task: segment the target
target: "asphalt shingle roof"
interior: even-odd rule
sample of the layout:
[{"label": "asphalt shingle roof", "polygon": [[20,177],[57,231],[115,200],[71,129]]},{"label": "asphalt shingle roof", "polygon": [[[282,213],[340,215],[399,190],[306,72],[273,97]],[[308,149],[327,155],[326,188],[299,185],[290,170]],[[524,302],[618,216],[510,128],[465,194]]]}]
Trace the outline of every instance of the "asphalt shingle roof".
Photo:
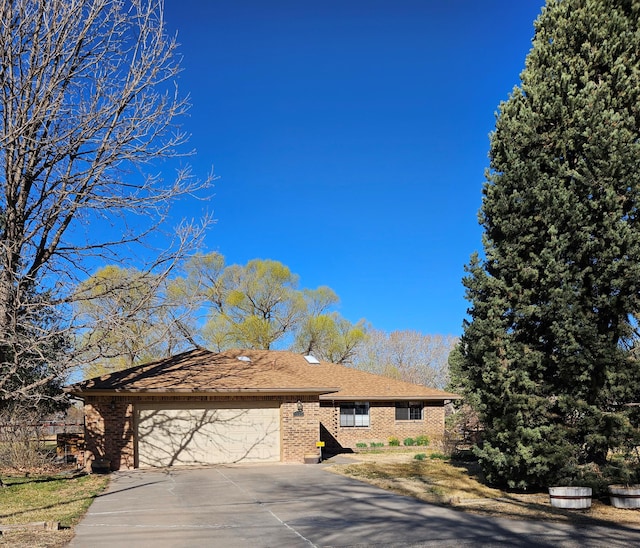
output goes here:
[{"label": "asphalt shingle roof", "polygon": [[67,391],[80,396],[100,392],[143,392],[162,393],[183,392],[198,393],[225,392],[286,394],[295,393],[319,394],[321,400],[434,400],[457,399],[458,395],[420,385],[413,384],[323,361],[317,364],[310,364],[302,355],[286,351],[252,350],[231,350],[215,354],[202,348],[177,355],[171,358],[157,361],[80,382],[67,387]]}]

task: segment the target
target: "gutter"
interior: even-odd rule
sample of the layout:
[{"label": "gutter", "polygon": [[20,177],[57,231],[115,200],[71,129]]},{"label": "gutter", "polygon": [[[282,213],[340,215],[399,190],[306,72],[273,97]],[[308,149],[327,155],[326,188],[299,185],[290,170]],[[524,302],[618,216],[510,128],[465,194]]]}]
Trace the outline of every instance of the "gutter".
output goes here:
[{"label": "gutter", "polygon": [[88,396],[95,396],[106,395],[113,396],[114,394],[121,395],[173,395],[177,394],[192,395],[213,395],[217,394],[226,395],[230,394],[253,395],[317,395],[328,394],[337,392],[340,388],[330,387],[304,388],[254,388],[232,389],[212,389],[208,390],[196,389],[169,389],[165,388],[153,389],[90,389],[75,389],[72,387],[64,387],[64,392],[78,398],[82,399]]}]

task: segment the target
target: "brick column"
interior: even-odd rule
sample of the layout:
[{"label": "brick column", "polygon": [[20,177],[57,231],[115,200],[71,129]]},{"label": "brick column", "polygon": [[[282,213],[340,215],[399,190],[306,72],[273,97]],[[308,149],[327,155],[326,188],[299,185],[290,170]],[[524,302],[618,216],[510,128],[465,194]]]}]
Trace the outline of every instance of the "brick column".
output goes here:
[{"label": "brick column", "polygon": [[88,466],[92,460],[99,458],[105,458],[111,461],[111,470],[134,469],[134,450],[133,405],[123,398],[114,398],[99,396],[86,398],[84,406],[85,418],[86,460]]},{"label": "brick column", "polygon": [[281,461],[287,463],[304,463],[305,455],[318,455],[320,450],[316,447],[316,443],[320,438],[319,427],[320,417],[318,400],[313,401],[309,398],[301,401],[303,408],[302,412],[298,411],[297,399],[288,399],[281,404]]}]

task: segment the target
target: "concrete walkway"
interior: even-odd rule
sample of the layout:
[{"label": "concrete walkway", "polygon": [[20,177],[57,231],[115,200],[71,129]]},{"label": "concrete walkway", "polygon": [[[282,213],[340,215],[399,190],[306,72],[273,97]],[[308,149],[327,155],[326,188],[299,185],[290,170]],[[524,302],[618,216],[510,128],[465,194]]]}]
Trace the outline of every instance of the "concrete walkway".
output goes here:
[{"label": "concrete walkway", "polygon": [[487,518],[429,504],[395,494],[324,470],[324,465],[274,465],[228,466],[191,469],[144,470],[114,473],[109,490],[96,499],[85,518],[77,527],[71,546],[76,548],[127,547],[222,547],[226,548],[299,547],[431,546],[444,547],[484,546],[615,547],[640,546],[640,529],[584,526]]}]

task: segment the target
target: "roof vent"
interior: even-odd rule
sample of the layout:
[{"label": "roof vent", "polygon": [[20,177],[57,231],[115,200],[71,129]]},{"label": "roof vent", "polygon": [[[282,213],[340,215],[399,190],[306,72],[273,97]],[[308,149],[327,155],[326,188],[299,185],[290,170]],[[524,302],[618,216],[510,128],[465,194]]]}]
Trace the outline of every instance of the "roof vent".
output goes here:
[{"label": "roof vent", "polygon": [[239,356],[236,358],[240,361],[245,362],[251,362],[251,358],[246,356]]},{"label": "roof vent", "polygon": [[310,364],[320,364],[320,362],[317,358],[312,355],[305,355],[304,357],[306,361]]}]

